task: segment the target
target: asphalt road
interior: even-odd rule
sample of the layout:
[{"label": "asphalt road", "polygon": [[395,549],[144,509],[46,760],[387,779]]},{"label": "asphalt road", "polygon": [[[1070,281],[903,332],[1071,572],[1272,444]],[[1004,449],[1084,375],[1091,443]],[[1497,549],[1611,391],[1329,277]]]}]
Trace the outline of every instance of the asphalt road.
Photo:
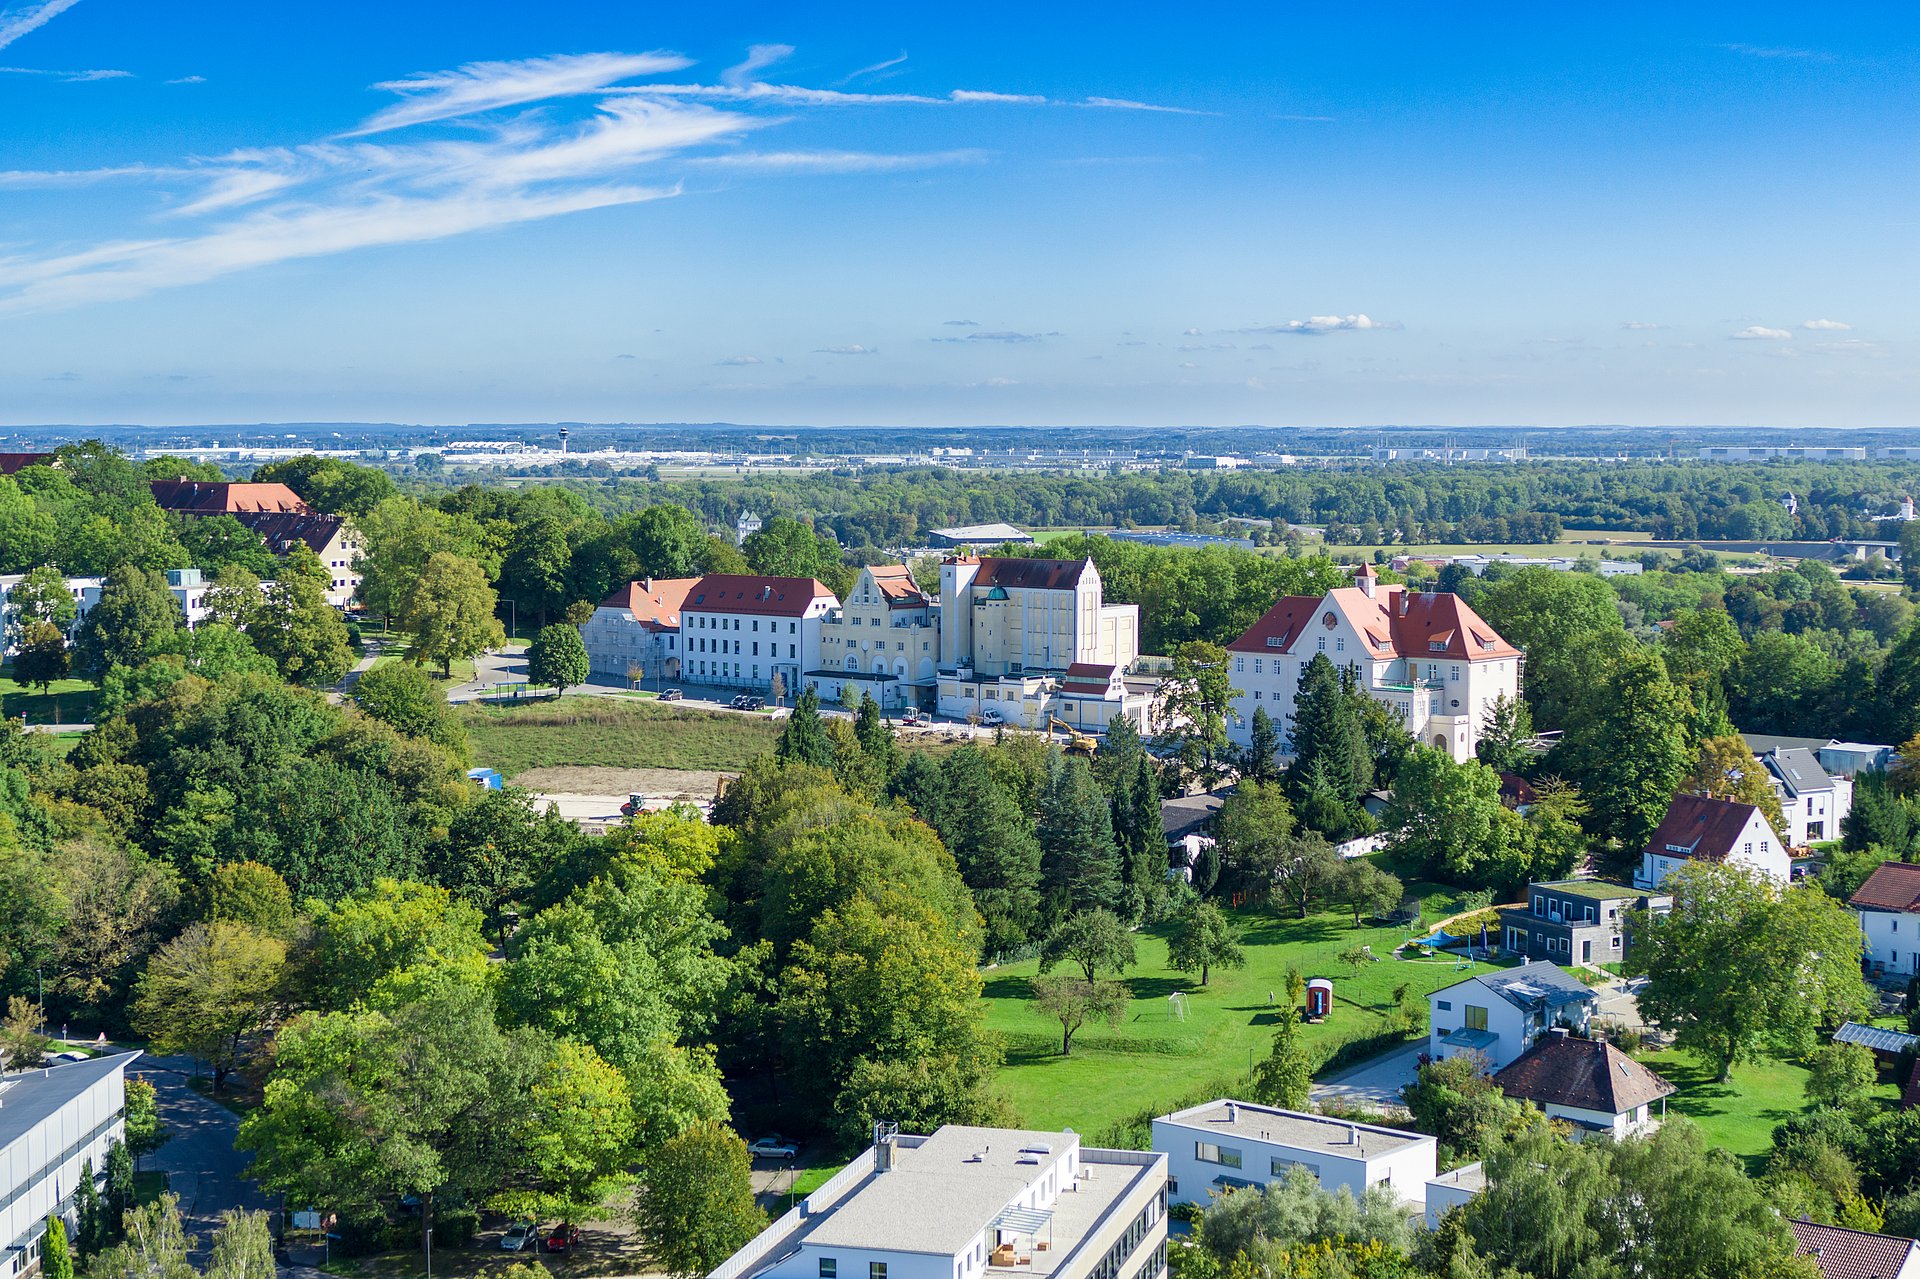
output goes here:
[{"label": "asphalt road", "polygon": [[188,1232],[198,1237],[193,1259],[203,1263],[210,1253],[212,1236],[224,1211],[237,1208],[268,1209],[276,1206],[258,1186],[244,1176],[251,1157],[233,1149],[239,1120],[233,1112],[190,1089],[186,1083],[193,1073],[193,1062],[188,1058],[147,1056],[138,1060],[132,1073],[148,1080],[155,1086],[159,1114],[172,1133],[170,1140],[144,1161],[146,1167],[166,1171]]}]

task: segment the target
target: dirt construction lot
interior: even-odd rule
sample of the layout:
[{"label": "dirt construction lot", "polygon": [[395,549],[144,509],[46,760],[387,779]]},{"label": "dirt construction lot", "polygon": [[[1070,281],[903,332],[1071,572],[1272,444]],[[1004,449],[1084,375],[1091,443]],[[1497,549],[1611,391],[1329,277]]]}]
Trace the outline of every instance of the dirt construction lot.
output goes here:
[{"label": "dirt construction lot", "polygon": [[593,830],[620,822],[620,809],[633,791],[647,795],[649,808],[660,808],[681,800],[706,808],[713,800],[721,778],[736,775],[713,770],[621,769],[598,767],[549,767],[530,770],[514,778],[514,785],[533,791],[540,806],[554,804],[562,816]]}]

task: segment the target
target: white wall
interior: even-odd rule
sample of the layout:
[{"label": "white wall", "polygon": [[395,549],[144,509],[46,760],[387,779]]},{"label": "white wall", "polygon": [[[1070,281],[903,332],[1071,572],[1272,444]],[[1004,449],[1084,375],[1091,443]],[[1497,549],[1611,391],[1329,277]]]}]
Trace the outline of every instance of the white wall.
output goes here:
[{"label": "white wall", "polygon": [[1486,1029],[1499,1037],[1483,1053],[1488,1071],[1501,1069],[1526,1050],[1526,1016],[1521,1010],[1474,978],[1430,995],[1429,1053],[1437,1060],[1472,1051],[1443,1044],[1446,1033],[1458,1030],[1467,1025],[1467,1007],[1472,1006],[1486,1009]]},{"label": "white wall", "polygon": [[1887,971],[1905,974],[1920,974],[1920,914],[1861,909],[1860,914],[1868,963],[1884,965]]},{"label": "white wall", "polygon": [[[1373,1184],[1388,1180],[1404,1204],[1424,1205],[1426,1179],[1435,1175],[1436,1145],[1430,1139],[1368,1160],[1332,1154],[1324,1147],[1306,1150],[1228,1132],[1193,1127],[1159,1118],[1152,1123],[1152,1150],[1168,1155],[1169,1202],[1205,1205],[1213,1201],[1215,1179],[1222,1176],[1263,1186],[1284,1179],[1291,1164],[1305,1165],[1316,1174],[1323,1189],[1333,1191],[1344,1185],[1357,1197]],[[1241,1167],[1235,1168],[1198,1159],[1195,1148],[1202,1141],[1241,1152]],[[1285,1161],[1276,1172],[1273,1162],[1276,1158]]]},{"label": "white wall", "polygon": [[[0,1247],[8,1246],[37,1231],[40,1223],[75,1193],[82,1163],[90,1160],[96,1179],[104,1175],[106,1155],[111,1142],[124,1139],[124,1065],[99,1080],[0,1153],[0,1200],[12,1196],[21,1186],[26,1188],[0,1210]],[[0,1273],[12,1274],[24,1259],[22,1254],[10,1252]]]},{"label": "white wall", "polygon": [[1428,1230],[1437,1229],[1441,1217],[1451,1209],[1464,1206],[1479,1193],[1483,1180],[1474,1174],[1480,1173],[1481,1165],[1477,1162],[1430,1179],[1425,1186],[1425,1219]]}]

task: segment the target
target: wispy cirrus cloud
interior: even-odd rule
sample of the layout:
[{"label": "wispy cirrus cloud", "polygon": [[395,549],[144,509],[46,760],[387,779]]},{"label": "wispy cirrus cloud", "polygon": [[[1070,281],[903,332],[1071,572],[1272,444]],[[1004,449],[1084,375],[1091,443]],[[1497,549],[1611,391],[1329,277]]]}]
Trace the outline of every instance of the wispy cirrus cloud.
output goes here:
[{"label": "wispy cirrus cloud", "polygon": [[871,64],[853,71],[836,83],[843,86],[855,80],[871,76],[876,76],[900,66],[908,61],[909,55],[905,50],[895,57]]},{"label": "wispy cirrus cloud", "polygon": [[859,344],[829,346],[815,349],[814,353],[848,356],[858,356],[878,354],[877,348]]},{"label": "wispy cirrus cloud", "polygon": [[1214,113],[1183,107],[1149,103],[1130,99],[1096,96],[1090,96],[1078,104],[1086,107],[1185,115],[1209,115]]},{"label": "wispy cirrus cloud", "polygon": [[761,359],[752,355],[735,355],[716,360],[716,366],[755,366],[764,363]]},{"label": "wispy cirrus cloud", "polygon": [[1726,51],[1749,57],[1771,60],[1833,61],[1833,53],[1821,50],[1801,47],[1759,45],[1735,42],[1723,44],[1719,47]]},{"label": "wispy cirrus cloud", "polygon": [[31,3],[0,9],[0,49],[5,47],[45,25],[77,4],[80,0],[41,0],[41,3]]},{"label": "wispy cirrus cloud", "polygon": [[1655,322],[1635,320],[1622,321],[1619,327],[1623,330],[1632,331],[1652,331],[1666,329],[1666,325]]},{"label": "wispy cirrus cloud", "polygon": [[721,76],[722,82],[733,87],[751,82],[755,75],[762,70],[790,58],[795,51],[793,46],[784,44],[756,44],[751,47],[746,58],[723,72]]},{"label": "wispy cirrus cloud", "polygon": [[206,83],[206,77],[196,74],[166,80],[164,83],[168,85],[194,85]]},{"label": "wispy cirrus cloud", "polygon": [[999,330],[980,330],[955,337],[937,337],[930,340],[945,343],[963,343],[986,342],[1005,344],[1030,344],[1061,336],[1059,331],[1037,332],[1026,332]]},{"label": "wispy cirrus cloud", "polygon": [[655,52],[640,54],[603,53],[470,63],[451,71],[424,73],[376,84],[372,88],[400,95],[405,100],[378,112],[343,137],[357,137],[534,102],[597,92],[623,80],[685,69],[692,61],[677,54]]},{"label": "wispy cirrus cloud", "polygon": [[133,73],[123,70],[103,69],[67,70],[4,66],[0,66],[0,74],[22,75],[51,78],[63,83],[82,83],[125,78],[132,78]]},{"label": "wispy cirrus cloud", "polygon": [[940,152],[896,154],[842,151],[742,152],[693,159],[691,163],[711,168],[769,172],[866,173],[921,169],[983,162],[988,153],[977,149],[960,149]]}]

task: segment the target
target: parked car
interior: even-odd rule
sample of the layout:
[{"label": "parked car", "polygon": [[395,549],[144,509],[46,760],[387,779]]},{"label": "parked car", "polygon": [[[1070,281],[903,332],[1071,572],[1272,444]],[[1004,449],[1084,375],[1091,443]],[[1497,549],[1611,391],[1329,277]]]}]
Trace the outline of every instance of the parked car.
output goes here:
[{"label": "parked car", "polygon": [[659,700],[664,701],[677,701],[682,700],[683,696],[682,690],[677,688],[671,688],[663,691],[660,695]]},{"label": "parked car", "polygon": [[781,1137],[777,1134],[770,1134],[759,1138],[749,1144],[748,1149],[751,1157],[757,1158],[790,1160],[797,1157],[798,1149],[797,1144]]},{"label": "parked car", "polygon": [[760,696],[752,696],[747,699],[745,709],[753,711],[764,709],[765,703],[765,698]]},{"label": "parked car", "polygon": [[732,698],[729,704],[732,709],[744,709],[746,703],[749,699],[749,695],[745,694],[739,694]]},{"label": "parked car", "polygon": [[988,708],[981,712],[980,719],[985,726],[996,727],[1004,724],[1004,717],[998,709]]},{"label": "parked car", "polygon": [[536,1223],[529,1221],[512,1223],[501,1238],[500,1245],[502,1250],[517,1252],[521,1251],[538,1238],[539,1232]]},{"label": "parked car", "polygon": [[581,1233],[577,1227],[563,1223],[549,1233],[545,1242],[546,1251],[550,1253],[559,1253],[567,1251],[580,1243]]}]

